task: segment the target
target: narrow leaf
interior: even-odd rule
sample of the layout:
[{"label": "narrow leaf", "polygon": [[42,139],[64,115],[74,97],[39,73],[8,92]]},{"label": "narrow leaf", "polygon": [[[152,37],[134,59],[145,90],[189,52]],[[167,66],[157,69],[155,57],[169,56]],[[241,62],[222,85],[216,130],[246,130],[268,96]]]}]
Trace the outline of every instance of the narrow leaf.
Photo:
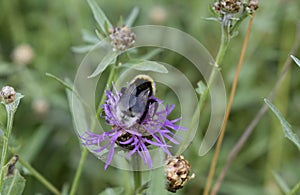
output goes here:
[{"label": "narrow leaf", "polygon": [[168,70],[161,64],[157,62],[153,61],[142,61],[142,62],[135,64],[132,66],[130,67],[136,70],[145,71],[151,71],[161,73],[168,73]]},{"label": "narrow leaf", "polygon": [[50,73],[46,73],[45,75],[57,81],[61,84],[66,88],[70,90],[71,91],[73,91],[73,87],[64,81],[54,75]]},{"label": "narrow leaf", "polygon": [[199,81],[197,84],[196,92],[200,95],[202,95],[206,89],[206,85],[202,82],[204,81]]},{"label": "narrow leaf", "polygon": [[117,187],[113,188],[107,188],[102,192],[98,195],[122,195],[124,191],[123,187]]},{"label": "narrow leaf", "polygon": [[99,25],[102,31],[108,34],[106,26],[105,28],[105,26],[106,24],[108,28],[112,28],[112,25],[104,13],[94,0],[87,0],[90,7],[93,13],[93,15],[95,19]]},{"label": "narrow leaf", "polygon": [[112,51],[108,53],[102,60],[98,65],[96,69],[89,77],[90,78],[96,77],[97,76],[105,70],[115,59],[118,55],[118,53]]},{"label": "narrow leaf", "polygon": [[75,46],[71,47],[71,50],[76,53],[86,53],[90,51],[94,48],[95,48],[95,45],[84,45],[80,46]]},{"label": "narrow leaf", "polygon": [[151,51],[144,55],[139,58],[139,59],[144,60],[149,60],[153,58],[155,56],[163,51],[163,49],[159,48],[158,48],[151,50]]},{"label": "narrow leaf", "polygon": [[274,113],[276,115],[280,122],[282,126],[284,133],[285,137],[286,137],[294,143],[298,148],[300,151],[300,140],[298,136],[293,131],[290,124],[287,122],[279,111],[268,99],[264,99],[265,102]]},{"label": "narrow leaf", "polygon": [[99,42],[100,41],[98,37],[90,32],[90,31],[83,29],[82,32],[82,38],[85,42],[94,44]]},{"label": "narrow leaf", "polygon": [[286,183],[281,176],[274,171],[272,171],[272,173],[278,185],[282,191],[286,194],[290,191],[290,189]]},{"label": "narrow leaf", "polygon": [[126,25],[129,27],[131,27],[135,21],[139,13],[139,9],[138,7],[134,7],[131,12],[130,14],[127,18],[125,22],[125,26]]},{"label": "narrow leaf", "polygon": [[290,55],[290,56],[299,67],[300,67],[300,60],[294,56],[292,55]]}]

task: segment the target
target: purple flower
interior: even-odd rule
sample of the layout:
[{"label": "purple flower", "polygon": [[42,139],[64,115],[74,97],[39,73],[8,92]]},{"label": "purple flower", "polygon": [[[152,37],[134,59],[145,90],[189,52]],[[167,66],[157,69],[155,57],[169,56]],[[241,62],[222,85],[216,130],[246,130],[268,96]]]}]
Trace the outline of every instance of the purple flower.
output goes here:
[{"label": "purple flower", "polygon": [[108,150],[108,154],[105,166],[105,170],[113,159],[115,143],[116,144],[128,152],[128,157],[136,153],[142,158],[145,164],[152,168],[152,162],[148,147],[160,147],[166,154],[171,155],[169,148],[168,142],[175,144],[180,144],[175,138],[176,131],[181,130],[187,130],[184,128],[173,124],[177,122],[182,118],[178,118],[173,120],[168,120],[167,116],[171,113],[175,106],[173,105],[167,105],[162,109],[161,109],[163,101],[152,96],[148,99],[158,104],[149,104],[149,108],[142,122],[137,120],[134,124],[129,125],[123,122],[117,114],[118,104],[123,93],[117,91],[114,87],[114,92],[109,90],[106,91],[106,98],[107,98],[103,107],[106,122],[111,125],[112,129],[101,134],[96,134],[89,131],[80,136],[84,146],[94,146],[94,152],[99,153],[106,149]]}]

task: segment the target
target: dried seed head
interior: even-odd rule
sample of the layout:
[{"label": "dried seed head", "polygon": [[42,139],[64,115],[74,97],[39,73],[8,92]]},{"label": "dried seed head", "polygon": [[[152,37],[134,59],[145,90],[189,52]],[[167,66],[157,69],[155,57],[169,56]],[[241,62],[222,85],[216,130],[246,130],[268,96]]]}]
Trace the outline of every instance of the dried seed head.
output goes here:
[{"label": "dried seed head", "polygon": [[219,0],[219,1],[214,3],[213,8],[217,14],[221,12],[223,14],[228,13],[232,14],[237,13],[242,9],[243,5],[244,4],[240,1],[242,0]]},{"label": "dried seed head", "polygon": [[188,161],[183,158],[185,157],[181,156],[172,156],[167,159],[166,167],[165,168],[165,172],[167,179],[167,190],[171,192],[176,192],[176,190],[183,188],[186,183],[191,179],[195,177],[194,173],[190,176],[191,167]]},{"label": "dried seed head", "polygon": [[14,88],[13,88],[9,86],[4,86],[6,87],[3,87],[0,93],[1,96],[5,104],[9,104],[15,101],[16,96],[16,92],[15,92]]},{"label": "dried seed head", "polygon": [[121,27],[116,27],[112,29],[110,29],[110,33],[111,43],[112,46],[114,51],[123,51],[131,47],[135,42],[135,35],[130,29],[128,26],[125,26]]},{"label": "dried seed head", "polygon": [[247,8],[248,12],[251,14],[255,12],[258,8],[259,7],[258,4],[258,0],[250,0],[248,5]]}]

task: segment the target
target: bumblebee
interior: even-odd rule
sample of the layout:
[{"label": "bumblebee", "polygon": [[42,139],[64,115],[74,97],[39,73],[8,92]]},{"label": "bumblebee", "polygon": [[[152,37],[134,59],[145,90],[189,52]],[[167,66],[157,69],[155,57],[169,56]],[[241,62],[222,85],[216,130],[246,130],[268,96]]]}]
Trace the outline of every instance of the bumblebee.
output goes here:
[{"label": "bumblebee", "polygon": [[130,127],[136,124],[142,124],[149,111],[150,105],[155,104],[155,108],[154,112],[155,114],[158,105],[156,100],[150,98],[155,95],[155,84],[152,78],[146,75],[138,75],[131,81],[127,87],[121,88],[121,96],[119,101],[117,105],[116,114],[119,121],[123,123],[126,127]]}]

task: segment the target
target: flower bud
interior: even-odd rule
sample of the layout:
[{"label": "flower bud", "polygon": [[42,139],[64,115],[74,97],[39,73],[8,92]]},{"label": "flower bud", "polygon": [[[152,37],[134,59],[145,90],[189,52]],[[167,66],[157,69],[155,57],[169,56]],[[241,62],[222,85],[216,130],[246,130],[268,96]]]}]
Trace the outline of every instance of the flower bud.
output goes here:
[{"label": "flower bud", "polygon": [[247,8],[248,12],[251,14],[255,12],[258,8],[259,7],[258,4],[258,0],[250,0],[248,5]]},{"label": "flower bud", "polygon": [[135,35],[128,26],[124,26],[122,27],[116,27],[112,29],[110,29],[110,35],[109,35],[111,39],[111,44],[113,48],[113,51],[123,51],[131,47],[135,42]]},{"label": "flower bud", "polygon": [[3,87],[0,93],[0,95],[2,98],[5,104],[9,104],[15,101],[16,95],[16,93],[13,87],[8,86],[4,86],[6,87]]},{"label": "flower bud", "polygon": [[191,166],[187,160],[185,160],[183,156],[172,156],[168,158],[167,161],[165,168],[165,172],[167,179],[167,185],[166,187],[168,191],[176,193],[176,190],[183,188],[186,183],[191,179],[195,177],[195,176],[194,172],[190,177]]}]

